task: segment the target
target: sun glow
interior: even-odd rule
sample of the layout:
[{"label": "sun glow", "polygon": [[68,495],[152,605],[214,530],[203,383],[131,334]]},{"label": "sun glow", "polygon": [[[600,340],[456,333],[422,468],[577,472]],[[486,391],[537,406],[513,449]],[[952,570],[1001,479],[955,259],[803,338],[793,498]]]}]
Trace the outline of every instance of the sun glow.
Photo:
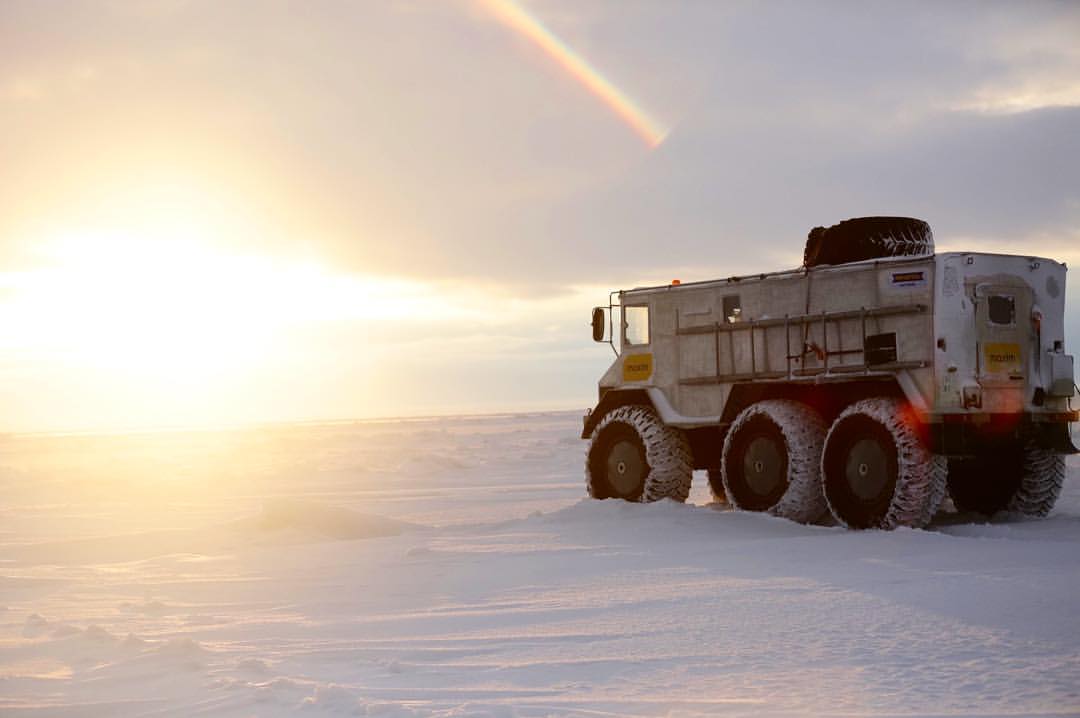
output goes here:
[{"label": "sun glow", "polygon": [[[346,253],[318,252],[319,243],[306,241],[303,228],[260,210],[274,203],[244,196],[233,187],[179,166],[158,172],[144,171],[142,184],[126,176],[83,180],[75,190],[47,199],[33,217],[6,233],[4,268],[0,272],[0,382],[6,400],[0,431],[101,431],[234,426],[270,421],[327,420],[443,411],[461,392],[453,382],[440,381],[441,372],[469,371],[479,354],[488,362],[535,352],[537,342],[560,343],[558,322],[536,325],[540,317],[559,317],[586,301],[578,290],[523,297],[494,282],[441,279],[419,280],[364,271],[359,259]],[[358,244],[390,241],[375,231],[352,238]],[[443,394],[422,391],[419,379],[430,379]]]},{"label": "sun glow", "polygon": [[43,346],[53,345],[69,357],[121,366],[152,364],[165,372],[207,364],[227,366],[256,359],[278,327],[297,321],[349,319],[396,319],[430,311],[428,294],[416,283],[335,273],[315,262],[290,262],[270,256],[231,254],[199,242],[76,233],[47,242],[40,255],[47,261],[35,268],[6,274],[0,281],[10,295],[5,307],[8,335]]},{"label": "sun glow", "polygon": [[[304,344],[332,332],[318,328],[351,325],[360,335],[374,324],[467,317],[472,308],[436,299],[436,289],[417,282],[337,271],[316,260],[237,252],[178,229],[177,220],[152,237],[118,230],[65,232],[37,241],[29,261],[17,270],[0,274],[0,350],[30,373],[46,370],[83,390],[95,384],[102,417],[121,404],[140,407],[134,424],[159,423],[165,425],[231,421],[240,385],[247,393],[266,394],[317,351]],[[367,347],[348,358],[361,376],[376,350]],[[94,413],[84,405],[73,413]]]}]

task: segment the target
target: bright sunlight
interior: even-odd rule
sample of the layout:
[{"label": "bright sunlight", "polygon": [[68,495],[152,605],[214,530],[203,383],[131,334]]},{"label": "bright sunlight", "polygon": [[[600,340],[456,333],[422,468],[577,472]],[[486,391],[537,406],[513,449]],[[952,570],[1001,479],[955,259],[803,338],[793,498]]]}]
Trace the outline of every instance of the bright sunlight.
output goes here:
[{"label": "bright sunlight", "polygon": [[[293,342],[295,332],[314,325],[351,322],[363,327],[379,322],[464,318],[479,311],[436,296],[431,288],[419,282],[339,272],[314,259],[239,252],[225,246],[209,229],[174,216],[138,234],[129,231],[84,229],[58,233],[35,244],[28,268],[0,274],[0,320],[6,328],[0,343],[4,351],[63,372],[68,376],[106,382],[111,405],[152,397],[159,405],[158,424],[229,422],[234,413],[214,400],[223,390],[258,373],[278,371],[304,351]],[[181,411],[170,421],[165,414],[197,396],[201,402],[198,416]],[[375,350],[358,351],[355,364],[361,368]],[[272,391],[272,387],[258,386],[256,392]]]}]

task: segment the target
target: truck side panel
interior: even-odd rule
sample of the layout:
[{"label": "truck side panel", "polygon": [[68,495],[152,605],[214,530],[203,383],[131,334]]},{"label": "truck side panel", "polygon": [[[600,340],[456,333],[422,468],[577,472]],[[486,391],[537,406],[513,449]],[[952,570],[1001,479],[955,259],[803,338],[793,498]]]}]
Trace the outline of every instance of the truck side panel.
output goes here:
[{"label": "truck side panel", "polygon": [[933,344],[932,305],[935,271],[932,257],[862,263],[695,286],[637,290],[624,293],[623,304],[646,303],[651,307],[651,346],[634,348],[652,355],[653,373],[643,384],[659,388],[687,423],[709,423],[722,414],[733,385],[748,381],[815,381],[866,375],[864,337],[877,337],[872,359],[886,371],[907,371],[911,377],[908,384],[929,400],[933,389]]}]

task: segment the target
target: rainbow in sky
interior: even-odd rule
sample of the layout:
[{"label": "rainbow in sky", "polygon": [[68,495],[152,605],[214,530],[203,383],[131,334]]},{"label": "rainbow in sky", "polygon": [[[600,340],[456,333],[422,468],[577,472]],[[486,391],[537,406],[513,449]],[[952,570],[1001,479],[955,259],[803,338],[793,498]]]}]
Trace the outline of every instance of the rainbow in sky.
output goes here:
[{"label": "rainbow in sky", "polygon": [[644,111],[593,67],[551,32],[537,19],[513,0],[480,0],[481,4],[485,7],[498,19],[536,44],[547,54],[606,105],[652,148],[657,147],[665,139],[667,132]]}]

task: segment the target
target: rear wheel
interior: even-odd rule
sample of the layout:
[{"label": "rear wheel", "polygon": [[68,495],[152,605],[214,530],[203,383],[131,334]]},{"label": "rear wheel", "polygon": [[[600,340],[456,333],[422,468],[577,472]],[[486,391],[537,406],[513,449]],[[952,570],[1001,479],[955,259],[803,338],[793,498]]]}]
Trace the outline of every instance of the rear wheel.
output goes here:
[{"label": "rear wheel", "polygon": [[1052,450],[1029,446],[1024,450],[1023,471],[1019,487],[1007,506],[1010,511],[1033,517],[1046,517],[1053,508],[1062,490],[1066,472],[1064,455]]},{"label": "rear wheel", "polygon": [[1003,450],[985,451],[974,457],[961,459],[953,459],[948,462],[948,491],[957,510],[990,516],[1005,509],[1018,489],[1022,472],[1022,450],[1017,447]]},{"label": "rear wheel", "polygon": [[767,400],[752,405],[741,412],[731,426],[725,439],[722,460],[723,489],[728,501],[738,508],[751,511],[762,511],[800,522],[811,522],[820,518],[826,510],[819,479],[819,464],[825,424],[817,413],[805,405],[789,400]]},{"label": "rear wheel", "polygon": [[681,502],[687,499],[691,485],[693,464],[689,445],[682,432],[663,423],[651,408],[643,406],[623,406],[613,410],[603,417],[592,433],[586,460],[585,478],[588,494],[595,499],[617,498],[635,502],[650,502],[668,498]]},{"label": "rear wheel", "polygon": [[872,398],[860,401],[846,408],[833,423],[825,440],[821,466],[824,494],[833,515],[840,523],[850,528],[877,528],[890,529],[900,526],[923,527],[930,521],[939,506],[945,491],[946,462],[944,458],[930,453],[919,438],[914,421],[905,403],[890,398]]},{"label": "rear wheel", "polygon": [[950,461],[948,471],[948,490],[958,510],[974,512],[989,516],[1001,511],[1008,511],[1034,517],[1044,517],[1051,511],[1061,491],[1065,473],[1064,455],[1053,451],[1030,445],[1026,447],[1015,446],[984,452],[975,457]]}]

